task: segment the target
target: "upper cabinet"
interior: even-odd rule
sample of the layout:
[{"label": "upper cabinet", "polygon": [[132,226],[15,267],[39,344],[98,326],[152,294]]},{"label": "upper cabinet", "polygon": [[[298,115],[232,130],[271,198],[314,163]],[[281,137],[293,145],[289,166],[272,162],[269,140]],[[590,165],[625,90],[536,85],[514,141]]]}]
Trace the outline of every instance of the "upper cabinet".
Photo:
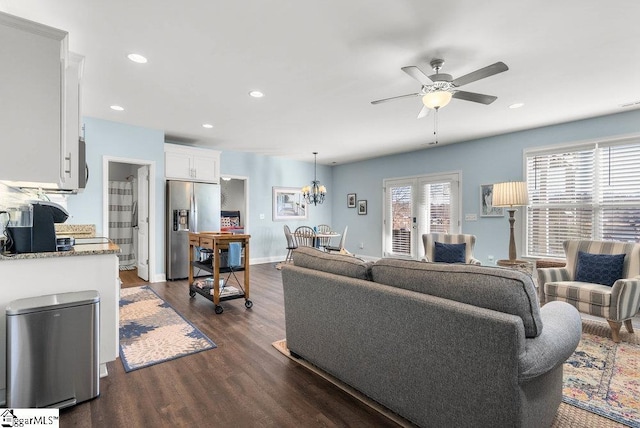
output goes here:
[{"label": "upper cabinet", "polygon": [[85,168],[78,159],[80,119],[80,85],[82,73],[83,58],[68,52],[67,32],[0,12],[0,38],[2,45],[0,52],[0,68],[2,72],[0,82],[0,131],[6,148],[5,154],[12,161],[4,162],[0,172],[0,179],[8,185],[54,189],[78,190],[78,173]]},{"label": "upper cabinet", "polygon": [[165,178],[192,181],[218,183],[219,179],[220,152],[218,151],[172,144],[165,144]]}]

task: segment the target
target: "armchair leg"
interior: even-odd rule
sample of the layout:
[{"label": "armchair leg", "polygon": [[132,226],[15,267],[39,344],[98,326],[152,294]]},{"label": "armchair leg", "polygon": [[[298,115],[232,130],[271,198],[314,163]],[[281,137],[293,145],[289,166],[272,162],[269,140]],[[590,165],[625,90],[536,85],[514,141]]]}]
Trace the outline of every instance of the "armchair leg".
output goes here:
[{"label": "armchair leg", "polygon": [[[620,342],[620,338],[619,334],[622,324],[621,322],[611,321],[613,320],[607,320],[610,326],[612,335],[612,339],[615,343],[619,343]],[[627,321],[631,322],[628,320],[624,322],[626,326],[627,325]]]},{"label": "armchair leg", "polygon": [[632,320],[630,319],[627,320],[626,319],[624,323],[626,328],[629,333],[633,334],[634,332],[632,324]]}]

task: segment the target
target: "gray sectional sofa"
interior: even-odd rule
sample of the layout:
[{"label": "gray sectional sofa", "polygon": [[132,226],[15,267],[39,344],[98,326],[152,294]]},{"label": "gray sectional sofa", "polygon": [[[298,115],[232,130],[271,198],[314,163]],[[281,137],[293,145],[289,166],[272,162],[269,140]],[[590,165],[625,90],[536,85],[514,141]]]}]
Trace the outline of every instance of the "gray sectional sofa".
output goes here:
[{"label": "gray sectional sofa", "polygon": [[552,302],[540,308],[532,279],[522,272],[498,268],[386,259],[371,263],[346,255],[328,254],[312,248],[298,248],[293,255],[294,263],[283,267],[282,276],[284,292],[287,346],[294,356],[304,359],[348,384],[411,422],[423,427],[542,427],[551,425],[562,396],[562,364],[574,351],[581,337],[581,319],[576,309],[565,302]]}]

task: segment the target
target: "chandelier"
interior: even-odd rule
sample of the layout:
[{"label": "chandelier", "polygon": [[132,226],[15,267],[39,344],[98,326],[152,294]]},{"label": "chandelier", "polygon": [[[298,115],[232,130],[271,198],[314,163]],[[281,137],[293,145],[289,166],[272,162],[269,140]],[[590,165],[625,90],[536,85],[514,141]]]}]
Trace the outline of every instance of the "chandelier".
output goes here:
[{"label": "chandelier", "polygon": [[302,190],[303,197],[307,203],[315,205],[322,204],[325,198],[326,194],[326,187],[320,183],[317,179],[316,171],[317,169],[317,152],[313,152],[314,156],[314,179],[311,186],[308,185],[303,187]]}]

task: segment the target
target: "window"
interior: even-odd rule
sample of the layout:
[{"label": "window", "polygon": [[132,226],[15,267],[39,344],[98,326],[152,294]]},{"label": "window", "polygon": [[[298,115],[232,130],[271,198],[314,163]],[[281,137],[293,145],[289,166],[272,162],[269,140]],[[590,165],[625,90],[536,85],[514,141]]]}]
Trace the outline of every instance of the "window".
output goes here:
[{"label": "window", "polygon": [[533,150],[525,152],[526,172],[530,201],[527,210],[526,232],[527,254],[533,257],[564,257],[562,242],[568,239],[640,241],[640,138],[600,143],[590,143],[561,149]]},{"label": "window", "polygon": [[458,193],[459,173],[423,176],[403,179],[395,179],[385,180],[385,227],[384,252],[385,256],[402,257],[417,259],[423,256],[422,234],[433,232],[455,233],[459,232],[459,198]]}]

